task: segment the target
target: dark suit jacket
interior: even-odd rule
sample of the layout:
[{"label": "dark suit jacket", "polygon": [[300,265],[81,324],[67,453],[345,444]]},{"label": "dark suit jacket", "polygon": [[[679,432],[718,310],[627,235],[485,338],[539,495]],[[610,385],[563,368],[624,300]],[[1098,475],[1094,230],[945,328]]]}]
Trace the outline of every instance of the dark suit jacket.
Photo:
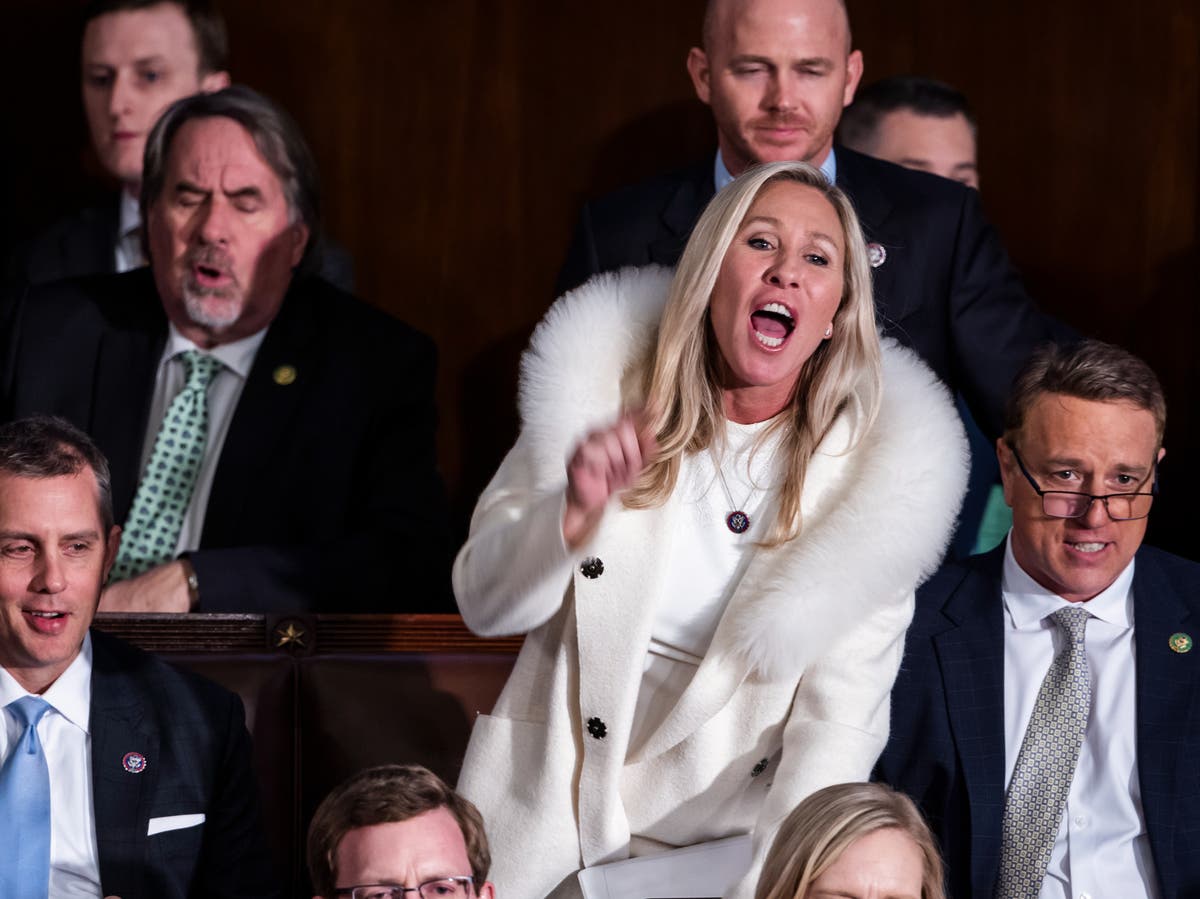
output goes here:
[{"label": "dark suit jacket", "polygon": [[[851,197],[869,241],[881,244],[888,254],[883,264],[874,270],[874,287],[881,330],[916,350],[948,385],[962,393],[981,428],[994,439],[1002,430],[1004,401],[1015,373],[1035,346],[1058,335],[1054,324],[1033,307],[996,234],[983,215],[976,192],[949,180],[903,168],[837,147],[837,184]],[[560,294],[598,272],[651,263],[675,265],[701,212],[714,194],[712,158],[695,167],[634,186],[585,205],[558,281]]]},{"label": "dark suit jacket", "polygon": [[[189,556],[199,576],[201,611],[449,611],[449,546],[444,494],[435,464],[434,348],[429,338],[314,277],[293,283],[260,348],[230,424],[216,470],[198,550]],[[67,281],[31,289],[12,314],[0,379],[0,413],[4,421],[38,412],[62,415],[92,435],[110,461],[116,521],[125,520],[141,473],[139,468],[156,373],[168,326],[148,268],[127,273]],[[278,383],[275,377],[286,365],[295,371],[294,382]]]},{"label": "dark suit jacket", "polygon": [[[1000,592],[1004,545],[994,551],[945,566],[918,591],[916,614],[906,638],[905,654],[892,696],[892,732],[874,776],[911,795],[924,808],[947,860],[950,893],[956,899],[991,898],[998,870],[1005,773],[1003,607]],[[1169,636],[1181,631],[1200,638],[1200,565],[1145,546],[1137,553],[1134,582],[1138,774],[1147,829],[1163,898],[1200,896],[1200,652],[1176,653],[1168,647]]]},{"label": "dark suit jacket", "polygon": [[[91,722],[93,795],[103,895],[132,899],[164,899],[168,897],[276,897],[278,886],[261,828],[256,785],[251,768],[251,748],[240,698],[215,684],[175,668],[108,635],[92,631],[93,655]],[[204,813],[203,824],[147,836],[151,818]],[[123,761],[129,752],[138,752],[147,760],[143,772],[127,772]]]},{"label": "dark suit jacket", "polygon": [[[65,217],[14,250],[7,266],[6,280],[11,293],[19,293],[24,286],[45,284],[58,280],[97,274],[115,274],[115,249],[119,224],[119,195],[114,194],[110,202],[97,206],[84,208]],[[346,249],[327,242],[319,250],[315,269],[324,278],[344,291],[353,292],[353,261]]]}]

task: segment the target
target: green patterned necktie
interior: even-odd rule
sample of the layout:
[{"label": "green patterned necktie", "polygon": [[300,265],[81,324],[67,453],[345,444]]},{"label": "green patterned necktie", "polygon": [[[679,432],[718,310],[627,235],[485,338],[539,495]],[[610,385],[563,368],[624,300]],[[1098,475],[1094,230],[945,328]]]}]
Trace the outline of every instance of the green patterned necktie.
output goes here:
[{"label": "green patterned necktie", "polygon": [[1079,606],[1060,609],[1052,616],[1065,640],[1042,683],[1018,755],[1008,789],[1002,819],[1001,856],[995,899],[1035,899],[1039,895],[1059,828],[1082,745],[1090,709],[1090,681],[1084,639],[1089,612]]},{"label": "green patterned necktie", "polygon": [[207,389],[223,364],[217,359],[194,349],[180,354],[186,369],[186,383],[167,408],[150,457],[136,492],[121,538],[119,553],[112,572],[113,581],[133,577],[173,558],[206,447],[208,431]]}]

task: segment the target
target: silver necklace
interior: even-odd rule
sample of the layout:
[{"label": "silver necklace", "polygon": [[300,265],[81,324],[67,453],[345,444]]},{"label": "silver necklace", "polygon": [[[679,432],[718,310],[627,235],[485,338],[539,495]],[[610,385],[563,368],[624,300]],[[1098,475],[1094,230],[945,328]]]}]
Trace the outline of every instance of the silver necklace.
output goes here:
[{"label": "silver necklace", "polygon": [[753,496],[758,490],[758,486],[752,486],[744,501],[739,505],[734,500],[723,473],[723,467],[715,455],[710,452],[717,474],[729,504],[732,510],[725,517],[725,524],[730,531],[739,535],[745,533],[751,525],[751,520],[749,516],[744,510]]}]

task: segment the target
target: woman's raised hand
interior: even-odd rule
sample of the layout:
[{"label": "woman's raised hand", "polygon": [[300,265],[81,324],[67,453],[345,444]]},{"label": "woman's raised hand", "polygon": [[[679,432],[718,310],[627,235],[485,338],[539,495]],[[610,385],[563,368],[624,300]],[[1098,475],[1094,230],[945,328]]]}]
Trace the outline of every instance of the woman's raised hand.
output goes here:
[{"label": "woman's raised hand", "polygon": [[563,521],[563,534],[568,547],[573,549],[579,546],[597,524],[610,497],[633,483],[645,468],[656,447],[654,436],[648,431],[639,413],[625,413],[610,427],[591,432],[578,444],[568,463],[567,471],[568,479],[566,505]]}]

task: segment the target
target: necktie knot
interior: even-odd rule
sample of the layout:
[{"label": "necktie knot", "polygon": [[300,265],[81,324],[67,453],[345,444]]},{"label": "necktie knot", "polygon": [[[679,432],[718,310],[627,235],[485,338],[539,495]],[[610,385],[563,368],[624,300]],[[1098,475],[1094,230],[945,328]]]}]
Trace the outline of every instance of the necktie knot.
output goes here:
[{"label": "necktie knot", "polygon": [[1084,642],[1086,625],[1091,616],[1086,609],[1074,606],[1060,609],[1053,614],[1053,618],[1060,631],[1073,643],[1080,643]]},{"label": "necktie knot", "polygon": [[187,350],[180,355],[185,367],[186,381],[184,389],[202,393],[206,393],[207,389],[215,375],[222,367],[221,361],[214,356],[195,350]]},{"label": "necktie knot", "polygon": [[27,695],[8,704],[7,709],[11,710],[20,723],[27,727],[36,727],[43,715],[50,709],[50,705],[44,700],[38,697]]}]

